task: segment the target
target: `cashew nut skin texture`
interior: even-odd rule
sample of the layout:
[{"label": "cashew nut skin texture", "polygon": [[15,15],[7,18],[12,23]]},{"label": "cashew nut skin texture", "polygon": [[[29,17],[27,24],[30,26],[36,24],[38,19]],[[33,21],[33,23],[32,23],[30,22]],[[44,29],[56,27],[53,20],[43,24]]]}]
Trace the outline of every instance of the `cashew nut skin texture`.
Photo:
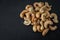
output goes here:
[{"label": "cashew nut skin texture", "polygon": [[56,14],[55,13],[51,13],[51,17],[50,15],[51,18],[54,17],[52,20],[54,21],[52,22],[58,23],[58,19]]},{"label": "cashew nut skin texture", "polygon": [[47,28],[48,28],[48,25],[52,25],[54,23],[52,21],[48,20],[44,22],[44,27]]},{"label": "cashew nut skin texture", "polygon": [[49,27],[51,31],[55,31],[57,28],[57,26],[49,26]]},{"label": "cashew nut skin texture", "polygon": [[49,29],[49,28],[45,29],[44,29],[42,33],[42,36],[44,36],[48,33]]}]

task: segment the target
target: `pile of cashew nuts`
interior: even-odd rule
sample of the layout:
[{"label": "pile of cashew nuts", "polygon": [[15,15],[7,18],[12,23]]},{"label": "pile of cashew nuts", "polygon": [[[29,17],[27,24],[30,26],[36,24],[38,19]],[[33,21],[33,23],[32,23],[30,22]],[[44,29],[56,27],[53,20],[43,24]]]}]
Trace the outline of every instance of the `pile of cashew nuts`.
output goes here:
[{"label": "pile of cashew nuts", "polygon": [[58,23],[58,18],[56,14],[55,13],[51,13],[50,11],[52,6],[47,3],[49,2],[35,2],[32,7],[32,5],[27,5],[24,10],[20,13],[20,17],[24,19],[24,20],[23,24],[28,26],[29,25],[33,25],[33,28],[32,28],[34,32],[38,32],[37,31],[42,33],[42,36],[45,36],[49,30],[53,31],[57,29],[57,26],[52,24],[57,23]]}]

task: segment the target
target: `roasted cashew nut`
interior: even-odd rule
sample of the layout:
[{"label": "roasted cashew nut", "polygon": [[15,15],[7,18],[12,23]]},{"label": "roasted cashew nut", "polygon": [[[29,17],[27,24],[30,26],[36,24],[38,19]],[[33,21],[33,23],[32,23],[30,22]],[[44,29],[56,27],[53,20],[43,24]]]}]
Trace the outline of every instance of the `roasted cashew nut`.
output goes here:
[{"label": "roasted cashew nut", "polygon": [[51,31],[55,31],[57,28],[57,26],[49,26],[49,27]]},{"label": "roasted cashew nut", "polygon": [[43,21],[40,21],[40,26],[41,24],[40,30],[43,31],[44,29]]},{"label": "roasted cashew nut", "polygon": [[53,22],[58,23],[58,19],[56,14],[54,13],[52,13],[50,17],[52,18],[53,17],[55,18],[51,20],[53,20]]},{"label": "roasted cashew nut", "polygon": [[52,6],[47,3],[49,2],[45,2],[46,7],[47,11],[50,11]]},{"label": "roasted cashew nut", "polygon": [[47,15],[48,14],[44,13],[41,15],[41,19],[42,21],[46,21],[46,17]]},{"label": "roasted cashew nut", "polygon": [[44,29],[42,33],[42,36],[44,36],[48,33],[49,29],[49,28],[45,29]]},{"label": "roasted cashew nut", "polygon": [[33,4],[35,8],[35,11],[39,11],[40,7],[39,9],[39,4],[40,3],[36,2]]},{"label": "roasted cashew nut", "polygon": [[36,32],[37,30],[37,25],[33,25],[33,31]]},{"label": "roasted cashew nut", "polygon": [[42,32],[40,28],[42,26],[38,25],[37,26],[37,30],[38,32]]},{"label": "roasted cashew nut", "polygon": [[31,5],[27,5],[25,9],[29,11],[30,12],[34,12],[33,6]]},{"label": "roasted cashew nut", "polygon": [[31,24],[31,21],[29,20],[25,20],[24,23],[24,25],[28,25],[27,26]]},{"label": "roasted cashew nut", "polygon": [[23,18],[25,17],[25,14],[29,11],[25,10],[24,10],[20,13],[20,17]]},{"label": "roasted cashew nut", "polygon": [[39,2],[39,4],[38,4],[40,8],[44,6],[44,3],[43,2]]},{"label": "roasted cashew nut", "polygon": [[54,23],[52,21],[48,20],[47,19],[44,23],[44,27],[47,28],[48,28],[48,25],[52,25]]},{"label": "roasted cashew nut", "polygon": [[36,2],[33,4],[35,8],[38,7],[39,7],[39,3],[37,2]]},{"label": "roasted cashew nut", "polygon": [[38,12],[36,14],[36,18],[40,18],[41,14],[42,13]]}]

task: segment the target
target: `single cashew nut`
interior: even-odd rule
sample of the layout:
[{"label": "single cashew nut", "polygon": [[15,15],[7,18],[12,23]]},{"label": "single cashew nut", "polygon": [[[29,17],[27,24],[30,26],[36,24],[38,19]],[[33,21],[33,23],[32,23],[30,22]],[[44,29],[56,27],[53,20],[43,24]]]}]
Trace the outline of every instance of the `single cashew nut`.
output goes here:
[{"label": "single cashew nut", "polygon": [[28,26],[29,25],[31,24],[31,21],[29,20],[25,20],[23,24]]},{"label": "single cashew nut", "polygon": [[55,31],[57,28],[57,26],[49,26],[49,27],[51,31]]},{"label": "single cashew nut", "polygon": [[41,15],[41,19],[42,21],[46,21],[46,17],[47,15],[48,14],[44,13]]},{"label": "single cashew nut", "polygon": [[25,14],[29,11],[25,10],[24,10],[20,13],[20,17],[23,18],[25,17]]},{"label": "single cashew nut", "polygon": [[33,25],[33,31],[36,32],[37,30],[37,25]]},{"label": "single cashew nut", "polygon": [[35,8],[38,7],[39,7],[39,3],[37,2],[36,2],[33,4]]},{"label": "single cashew nut", "polygon": [[51,20],[53,20],[53,22],[58,23],[58,19],[56,14],[54,13],[52,13],[50,17],[52,18],[53,17],[55,18]]},{"label": "single cashew nut", "polygon": [[42,36],[44,36],[48,33],[49,29],[47,28],[48,29],[44,29],[43,33],[42,31]]},{"label": "single cashew nut", "polygon": [[43,31],[44,30],[43,21],[40,21],[40,26],[41,24],[40,30]]},{"label": "single cashew nut", "polygon": [[37,30],[38,32],[42,32],[40,29],[40,25],[37,25]]},{"label": "single cashew nut", "polygon": [[39,11],[40,9],[41,8],[37,7],[36,6],[35,11]]},{"label": "single cashew nut", "polygon": [[52,21],[48,20],[44,22],[44,27],[47,28],[48,28],[48,25],[52,25],[54,23]]},{"label": "single cashew nut", "polygon": [[27,5],[25,9],[31,12],[34,12],[33,6],[31,5]]},{"label": "single cashew nut", "polygon": [[41,13],[39,12],[36,13],[36,18],[40,18]]},{"label": "single cashew nut", "polygon": [[39,2],[39,4],[38,4],[40,8],[44,6],[44,3],[43,2]]}]

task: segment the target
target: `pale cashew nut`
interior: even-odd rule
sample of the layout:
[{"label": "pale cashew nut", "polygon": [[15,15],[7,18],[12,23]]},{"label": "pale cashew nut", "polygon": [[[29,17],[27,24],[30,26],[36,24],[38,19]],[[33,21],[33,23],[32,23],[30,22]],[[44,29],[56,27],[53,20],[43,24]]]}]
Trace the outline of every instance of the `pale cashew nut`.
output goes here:
[{"label": "pale cashew nut", "polygon": [[56,14],[55,13],[51,13],[51,17],[50,15],[51,19],[53,17],[55,18],[51,20],[53,20],[53,22],[58,23],[58,19]]},{"label": "pale cashew nut", "polygon": [[44,27],[47,28],[48,28],[48,25],[52,25],[54,23],[52,21],[48,20],[47,19],[44,23]]},{"label": "pale cashew nut", "polygon": [[42,21],[46,21],[46,17],[47,15],[48,14],[45,13],[41,14],[41,19]]},{"label": "pale cashew nut", "polygon": [[39,12],[36,13],[36,18],[40,18],[41,13]]},{"label": "pale cashew nut", "polygon": [[47,3],[49,2],[45,2],[45,4],[48,12],[49,11],[50,11],[52,6]]},{"label": "pale cashew nut", "polygon": [[33,25],[33,31],[36,32],[37,30],[37,25]]},{"label": "pale cashew nut", "polygon": [[40,8],[39,12],[43,13],[44,12],[43,8]]},{"label": "pale cashew nut", "polygon": [[39,7],[39,3],[37,2],[36,2],[33,4],[35,8],[38,7]]},{"label": "pale cashew nut", "polygon": [[49,29],[49,28],[45,29],[44,29],[42,33],[42,36],[44,36],[48,33]]},{"label": "pale cashew nut", "polygon": [[25,10],[24,10],[20,13],[20,17],[23,18],[25,17],[25,14],[29,11]]},{"label": "pale cashew nut", "polygon": [[43,2],[39,2],[39,4],[38,4],[40,8],[44,6],[44,3]]},{"label": "pale cashew nut", "polygon": [[49,27],[51,31],[55,31],[57,28],[57,26],[49,26]]},{"label": "pale cashew nut", "polygon": [[29,25],[31,24],[31,21],[29,20],[25,20],[23,24],[28,26]]},{"label": "pale cashew nut", "polygon": [[38,25],[37,26],[37,30],[38,32],[42,32],[40,28],[42,26]]},{"label": "pale cashew nut", "polygon": [[33,18],[32,21],[32,25],[37,25],[37,18]]},{"label": "pale cashew nut", "polygon": [[27,5],[25,9],[29,11],[30,12],[34,12],[33,6],[31,5]]},{"label": "pale cashew nut", "polygon": [[41,24],[40,30],[43,31],[44,29],[43,21],[40,21],[40,26]]},{"label": "pale cashew nut", "polygon": [[36,6],[35,11],[39,11],[40,9],[41,8],[37,7]]}]

